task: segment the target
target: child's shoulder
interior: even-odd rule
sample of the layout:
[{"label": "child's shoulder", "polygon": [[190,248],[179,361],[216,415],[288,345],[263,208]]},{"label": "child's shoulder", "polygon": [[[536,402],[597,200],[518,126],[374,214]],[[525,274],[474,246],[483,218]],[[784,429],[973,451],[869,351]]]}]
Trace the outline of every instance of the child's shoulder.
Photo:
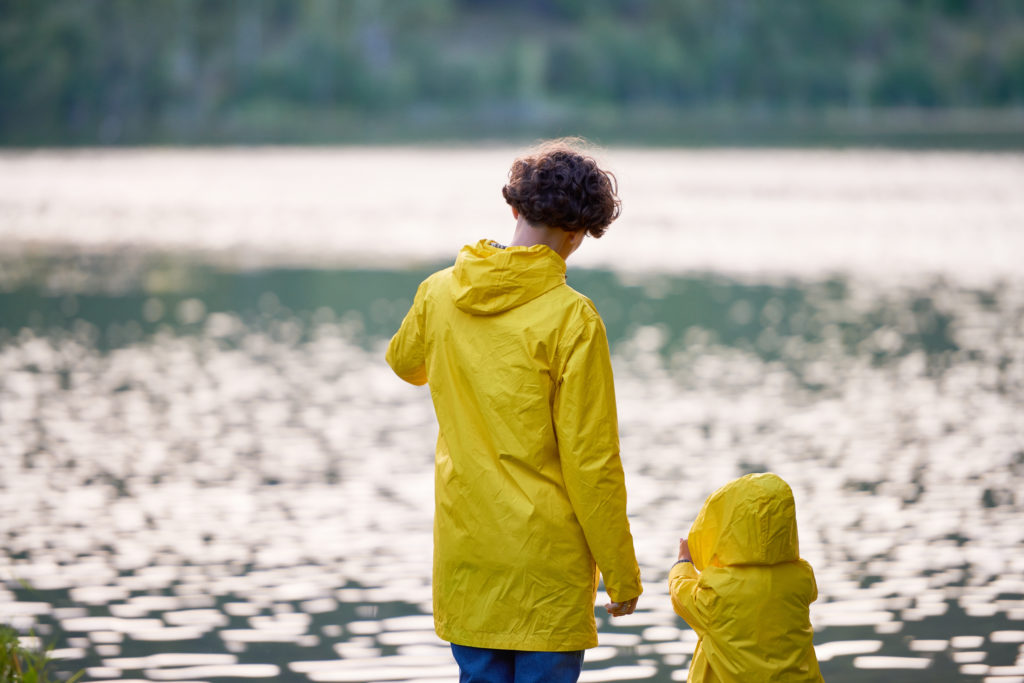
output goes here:
[{"label": "child's shoulder", "polygon": [[802,560],[772,565],[740,565],[721,567],[708,567],[701,573],[700,582],[701,586],[711,590],[720,598],[730,601],[751,601],[764,603],[776,598],[786,600],[786,596],[806,594],[810,603],[816,590],[815,580],[810,565]]}]

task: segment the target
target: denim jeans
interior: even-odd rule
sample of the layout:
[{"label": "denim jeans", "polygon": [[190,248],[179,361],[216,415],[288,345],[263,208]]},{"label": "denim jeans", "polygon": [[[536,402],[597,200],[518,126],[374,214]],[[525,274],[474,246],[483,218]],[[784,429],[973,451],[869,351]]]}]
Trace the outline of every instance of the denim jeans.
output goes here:
[{"label": "denim jeans", "polygon": [[583,663],[584,651],[556,652],[541,652],[479,648],[451,644],[452,651],[460,670],[460,683],[577,683]]}]

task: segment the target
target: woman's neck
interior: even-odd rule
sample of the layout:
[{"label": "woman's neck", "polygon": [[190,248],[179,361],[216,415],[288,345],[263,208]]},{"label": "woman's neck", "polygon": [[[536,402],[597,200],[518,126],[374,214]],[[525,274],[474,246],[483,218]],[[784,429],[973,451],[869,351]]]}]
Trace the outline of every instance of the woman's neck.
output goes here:
[{"label": "woman's neck", "polygon": [[520,214],[517,218],[517,222],[513,236],[509,246],[524,246],[529,247],[543,244],[557,253],[566,261],[578,244],[576,234],[557,228],[552,228],[545,226],[537,226],[530,223]]}]

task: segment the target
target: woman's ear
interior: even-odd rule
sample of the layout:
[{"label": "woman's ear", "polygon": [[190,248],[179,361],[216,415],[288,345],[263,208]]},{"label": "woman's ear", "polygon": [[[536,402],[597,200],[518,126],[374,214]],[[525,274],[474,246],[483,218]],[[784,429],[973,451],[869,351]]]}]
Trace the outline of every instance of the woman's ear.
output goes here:
[{"label": "woman's ear", "polygon": [[562,243],[562,248],[559,252],[563,259],[568,259],[569,256],[576,251],[581,244],[586,233],[585,229],[575,231],[564,231],[564,240]]},{"label": "woman's ear", "polygon": [[573,251],[574,251],[581,245],[583,240],[587,233],[586,230],[581,229],[571,233],[572,237],[570,238],[572,239]]},{"label": "woman's ear", "polygon": [[518,220],[519,214],[517,208],[513,207],[511,207],[512,212],[514,219]]}]

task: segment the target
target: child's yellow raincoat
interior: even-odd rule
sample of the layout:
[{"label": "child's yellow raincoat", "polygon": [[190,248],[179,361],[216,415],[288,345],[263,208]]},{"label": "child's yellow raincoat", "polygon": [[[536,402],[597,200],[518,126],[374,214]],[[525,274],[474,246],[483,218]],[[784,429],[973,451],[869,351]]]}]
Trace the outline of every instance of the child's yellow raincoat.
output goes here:
[{"label": "child's yellow raincoat", "polygon": [[414,384],[428,383],[440,429],[436,447],[433,593],[435,625],[439,637],[457,644],[477,647],[542,651],[579,650],[597,645],[594,610],[599,568],[611,599],[622,603],[642,593],[626,511],[626,496],[620,459],[612,371],[604,326],[591,302],[566,285],[564,259],[546,246],[500,248],[488,240],[463,248],[454,266],[431,275],[420,285],[412,307],[389,346],[386,360],[400,377]]},{"label": "child's yellow raincoat", "polygon": [[687,542],[694,562],[675,564],[668,579],[674,609],[694,630],[699,638],[688,676],[689,683],[773,681],[797,683],[822,681],[812,641],[813,633],[808,614],[809,605],[818,595],[812,567],[799,556],[794,500],[789,486],[778,476],[769,473],[746,475],[723,486],[708,497],[689,533]]}]

